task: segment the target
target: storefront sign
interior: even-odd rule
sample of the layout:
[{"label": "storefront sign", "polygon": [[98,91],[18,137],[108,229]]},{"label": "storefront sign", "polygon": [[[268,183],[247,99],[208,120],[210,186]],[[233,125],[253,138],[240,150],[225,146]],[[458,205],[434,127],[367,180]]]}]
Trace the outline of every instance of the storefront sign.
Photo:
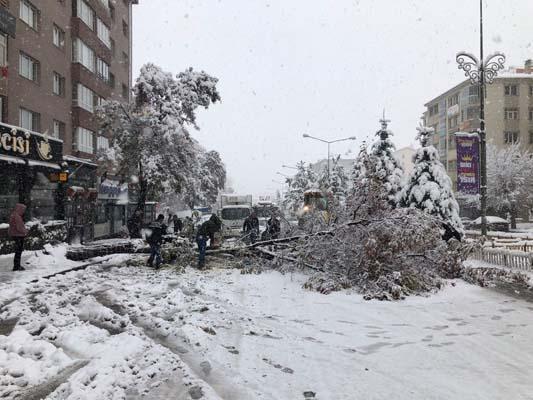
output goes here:
[{"label": "storefront sign", "polygon": [[23,158],[24,159],[48,162],[58,164],[62,162],[62,141],[43,135],[37,134],[15,127],[3,124],[0,124],[0,154]]},{"label": "storefront sign", "polygon": [[457,163],[457,192],[465,194],[474,195],[479,194],[480,190],[479,169],[479,139],[477,135],[478,134],[456,133]]},{"label": "storefront sign", "polygon": [[0,7],[0,31],[5,33],[9,35],[14,38],[15,38],[16,32],[16,19],[12,14],[8,12],[6,8],[2,7]]},{"label": "storefront sign", "polygon": [[120,197],[125,195],[127,197],[128,190],[126,185],[121,185],[118,181],[105,179],[100,185],[98,192],[98,198],[103,200],[112,199],[117,199]]}]

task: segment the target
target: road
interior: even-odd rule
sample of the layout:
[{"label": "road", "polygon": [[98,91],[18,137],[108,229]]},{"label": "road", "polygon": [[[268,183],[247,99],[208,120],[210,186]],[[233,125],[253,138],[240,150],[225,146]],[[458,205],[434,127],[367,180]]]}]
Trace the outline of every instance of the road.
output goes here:
[{"label": "road", "polygon": [[[285,399],[469,399],[531,399],[533,360],[533,304],[458,281],[433,296],[412,298],[399,302],[364,301],[358,294],[346,292],[323,295],[301,289],[306,276],[273,272],[245,275],[219,265],[207,272],[169,270],[155,271],[140,267],[122,265],[115,267],[95,267],[18,287],[19,292],[10,299],[3,297],[0,338],[0,397],[63,399],[93,398],[104,399]],[[5,293],[12,293],[7,283]]]}]

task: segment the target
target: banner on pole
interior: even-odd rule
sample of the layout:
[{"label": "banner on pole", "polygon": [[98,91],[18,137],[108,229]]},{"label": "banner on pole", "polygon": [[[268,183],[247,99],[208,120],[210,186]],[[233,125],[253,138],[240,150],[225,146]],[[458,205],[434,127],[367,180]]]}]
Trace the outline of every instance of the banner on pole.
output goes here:
[{"label": "banner on pole", "polygon": [[455,134],[456,138],[457,160],[457,190],[459,193],[471,195],[476,195],[480,193],[480,182],[479,159],[479,137],[477,133],[465,133],[459,132]]}]

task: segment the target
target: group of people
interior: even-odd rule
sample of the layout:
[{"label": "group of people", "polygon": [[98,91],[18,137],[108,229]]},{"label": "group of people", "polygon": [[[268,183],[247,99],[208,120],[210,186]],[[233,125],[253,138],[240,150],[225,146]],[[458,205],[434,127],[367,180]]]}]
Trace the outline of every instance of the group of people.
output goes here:
[{"label": "group of people", "polygon": [[[243,225],[244,241],[250,243],[254,244],[259,236],[260,229],[259,226],[259,220],[256,213],[252,212],[245,220]],[[281,225],[280,221],[274,213],[267,221],[266,227],[265,231],[261,234],[261,240],[278,239],[281,229]]]},{"label": "group of people", "polygon": [[[168,217],[166,225],[164,214],[159,214],[155,221],[149,227],[150,232],[147,236],[146,239],[150,247],[150,255],[146,264],[150,267],[155,267],[155,269],[159,269],[162,263],[161,248],[163,241],[163,236],[167,233],[168,225],[173,224],[174,232],[177,234],[183,232],[187,237],[191,237],[189,230],[194,231],[194,223],[191,217],[186,217],[185,225],[176,215]],[[212,214],[209,220],[200,225],[196,233],[195,239],[199,249],[198,267],[205,268],[205,257],[207,246],[208,239],[213,246],[215,233],[221,230],[222,223],[216,214]]]},{"label": "group of people", "polygon": [[[168,215],[166,225],[164,214],[159,214],[154,222],[149,225],[150,231],[146,238],[150,248],[150,255],[146,265],[159,269],[162,263],[161,248],[163,238],[167,233],[167,229],[171,224],[175,234],[181,234],[189,238],[194,238],[198,246],[198,267],[204,268],[208,239],[211,246],[214,246],[216,233],[222,230],[222,222],[216,214],[212,214],[209,219],[200,225],[195,236],[195,223],[191,217],[186,217],[184,222],[176,215]],[[24,246],[24,240],[28,233],[23,217],[27,206],[18,202],[10,216],[8,234],[14,240],[14,271],[21,271],[26,270],[21,264],[21,257]],[[259,220],[256,213],[252,212],[245,220],[243,226],[244,240],[249,243],[255,243],[259,235]],[[277,239],[280,233],[280,220],[273,214],[267,222],[267,226],[261,237],[262,240]]]}]

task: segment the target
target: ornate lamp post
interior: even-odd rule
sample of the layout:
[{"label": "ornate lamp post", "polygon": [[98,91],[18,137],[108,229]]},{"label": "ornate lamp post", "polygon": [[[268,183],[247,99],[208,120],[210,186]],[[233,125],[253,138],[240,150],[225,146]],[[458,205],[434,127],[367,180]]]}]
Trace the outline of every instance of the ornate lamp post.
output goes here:
[{"label": "ornate lamp post", "polygon": [[497,75],[498,71],[504,68],[505,56],[501,53],[496,53],[491,55],[484,59],[483,35],[483,7],[482,0],[480,0],[480,56],[479,60],[473,55],[469,53],[463,52],[458,53],[456,57],[459,69],[463,70],[473,85],[479,86],[480,106],[480,112],[479,116],[480,122],[479,134],[480,154],[480,173],[481,217],[482,221],[481,228],[481,232],[484,237],[487,233],[486,215],[487,209],[487,179],[486,156],[486,142],[485,119],[484,111],[486,84],[492,84],[494,79]]}]

